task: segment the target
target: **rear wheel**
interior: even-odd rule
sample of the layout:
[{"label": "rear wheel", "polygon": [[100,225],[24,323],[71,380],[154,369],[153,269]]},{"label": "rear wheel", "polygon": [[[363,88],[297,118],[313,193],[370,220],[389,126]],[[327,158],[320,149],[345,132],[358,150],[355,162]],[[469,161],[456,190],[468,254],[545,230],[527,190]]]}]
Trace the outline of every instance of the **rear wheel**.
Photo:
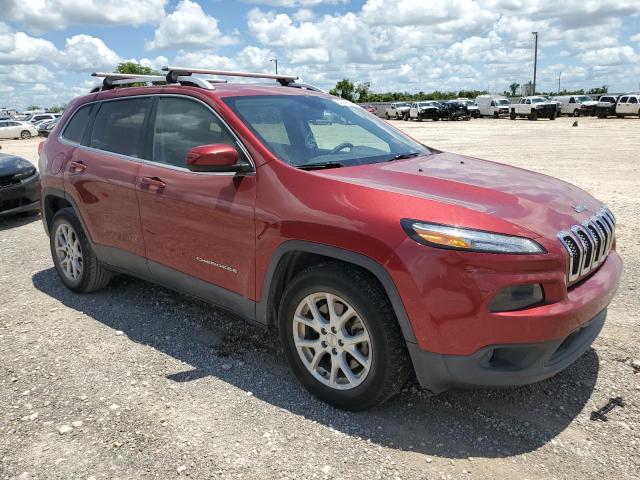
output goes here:
[{"label": "rear wheel", "polygon": [[512,120],[516,120],[516,115],[515,111],[512,110],[510,114],[510,119]]},{"label": "rear wheel", "polygon": [[283,295],[279,313],[280,336],[287,359],[295,375],[310,392],[319,398],[339,408],[350,410],[364,410],[380,404],[398,392],[406,381],[411,370],[405,344],[395,317],[384,292],[366,272],[340,264],[329,263],[311,267],[297,275],[288,286]]},{"label": "rear wheel", "polygon": [[29,139],[30,139],[32,135],[31,134],[29,131],[25,130],[23,130],[20,135],[20,138],[24,140]]},{"label": "rear wheel", "polygon": [[81,224],[72,208],[65,208],[58,211],[53,218],[50,233],[50,247],[56,271],[64,284],[73,291],[80,293],[88,293],[106,287],[111,277],[111,273],[102,266],[97,259],[82,228]]},{"label": "rear wheel", "polygon": [[389,120],[390,118],[389,114],[387,113],[385,113],[386,120]]},{"label": "rear wheel", "polygon": [[532,110],[528,117],[528,119],[532,121],[536,121],[538,119],[538,115],[536,111],[534,110]]},{"label": "rear wheel", "polygon": [[494,111],[493,115],[494,119],[498,119],[499,117],[499,112],[495,111]]},{"label": "rear wheel", "polygon": [[577,109],[576,108],[573,112],[573,116],[575,117],[579,117],[580,115],[580,111]]}]

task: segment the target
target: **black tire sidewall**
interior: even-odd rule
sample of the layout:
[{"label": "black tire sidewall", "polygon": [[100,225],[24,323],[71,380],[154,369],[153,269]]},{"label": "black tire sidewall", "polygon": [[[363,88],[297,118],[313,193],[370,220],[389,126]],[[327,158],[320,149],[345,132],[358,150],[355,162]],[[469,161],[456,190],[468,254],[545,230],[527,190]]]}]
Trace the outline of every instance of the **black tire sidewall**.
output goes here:
[{"label": "black tire sidewall", "polygon": [[[375,315],[379,314],[368,300],[354,285],[337,275],[313,272],[294,279],[283,295],[279,317],[279,335],[289,364],[295,375],[310,392],[322,400],[341,408],[352,410],[366,409],[377,392],[383,388],[389,348],[384,339],[384,330]],[[300,359],[293,340],[292,323],[296,308],[305,297],[315,292],[326,292],[339,296],[349,303],[358,313],[365,324],[371,340],[373,357],[370,371],[363,383],[352,389],[340,391],[327,387],[314,378]]]}]

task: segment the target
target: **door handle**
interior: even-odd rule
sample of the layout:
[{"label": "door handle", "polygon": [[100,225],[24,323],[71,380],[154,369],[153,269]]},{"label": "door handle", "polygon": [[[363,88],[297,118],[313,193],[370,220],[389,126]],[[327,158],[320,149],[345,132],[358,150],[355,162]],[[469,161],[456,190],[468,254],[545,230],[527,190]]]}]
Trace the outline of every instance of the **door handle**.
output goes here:
[{"label": "door handle", "polygon": [[140,183],[141,187],[146,187],[147,190],[151,192],[156,192],[163,189],[166,185],[160,178],[156,177],[142,177]]},{"label": "door handle", "polygon": [[88,166],[81,161],[72,161],[70,164],[70,171],[73,173],[82,173],[87,167]]}]

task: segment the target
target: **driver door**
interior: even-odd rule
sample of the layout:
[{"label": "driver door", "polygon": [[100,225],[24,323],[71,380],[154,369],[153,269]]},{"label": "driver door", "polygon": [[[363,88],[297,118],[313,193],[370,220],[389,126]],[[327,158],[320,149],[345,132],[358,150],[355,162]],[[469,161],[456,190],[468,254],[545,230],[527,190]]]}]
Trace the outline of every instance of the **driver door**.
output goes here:
[{"label": "driver door", "polygon": [[211,108],[198,100],[187,97],[159,96],[153,128],[153,146],[152,161],[141,166],[138,182],[138,194],[146,255],[151,273],[170,285],[182,282],[179,286],[202,291],[203,283],[192,283],[194,278],[251,299],[255,299],[254,264],[255,243],[254,210],[256,190],[255,173],[242,176],[234,173],[191,172],[186,166],[186,157],[189,150],[197,146],[216,144],[229,144],[235,147],[241,162],[251,162],[235,136]]}]

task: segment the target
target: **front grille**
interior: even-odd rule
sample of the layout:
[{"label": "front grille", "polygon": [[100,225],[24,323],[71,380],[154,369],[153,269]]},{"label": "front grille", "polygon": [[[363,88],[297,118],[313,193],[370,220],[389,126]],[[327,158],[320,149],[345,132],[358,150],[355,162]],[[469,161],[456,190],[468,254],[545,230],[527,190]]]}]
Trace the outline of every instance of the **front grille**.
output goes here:
[{"label": "front grille", "polygon": [[603,207],[598,213],[581,224],[572,226],[569,230],[560,232],[557,236],[569,254],[570,260],[567,275],[569,283],[577,280],[594,270],[604,262],[612,246],[615,234],[615,217],[608,208]]},{"label": "front grille", "polygon": [[0,188],[8,187],[19,184],[20,180],[15,179],[13,174],[8,176],[0,176]]}]

